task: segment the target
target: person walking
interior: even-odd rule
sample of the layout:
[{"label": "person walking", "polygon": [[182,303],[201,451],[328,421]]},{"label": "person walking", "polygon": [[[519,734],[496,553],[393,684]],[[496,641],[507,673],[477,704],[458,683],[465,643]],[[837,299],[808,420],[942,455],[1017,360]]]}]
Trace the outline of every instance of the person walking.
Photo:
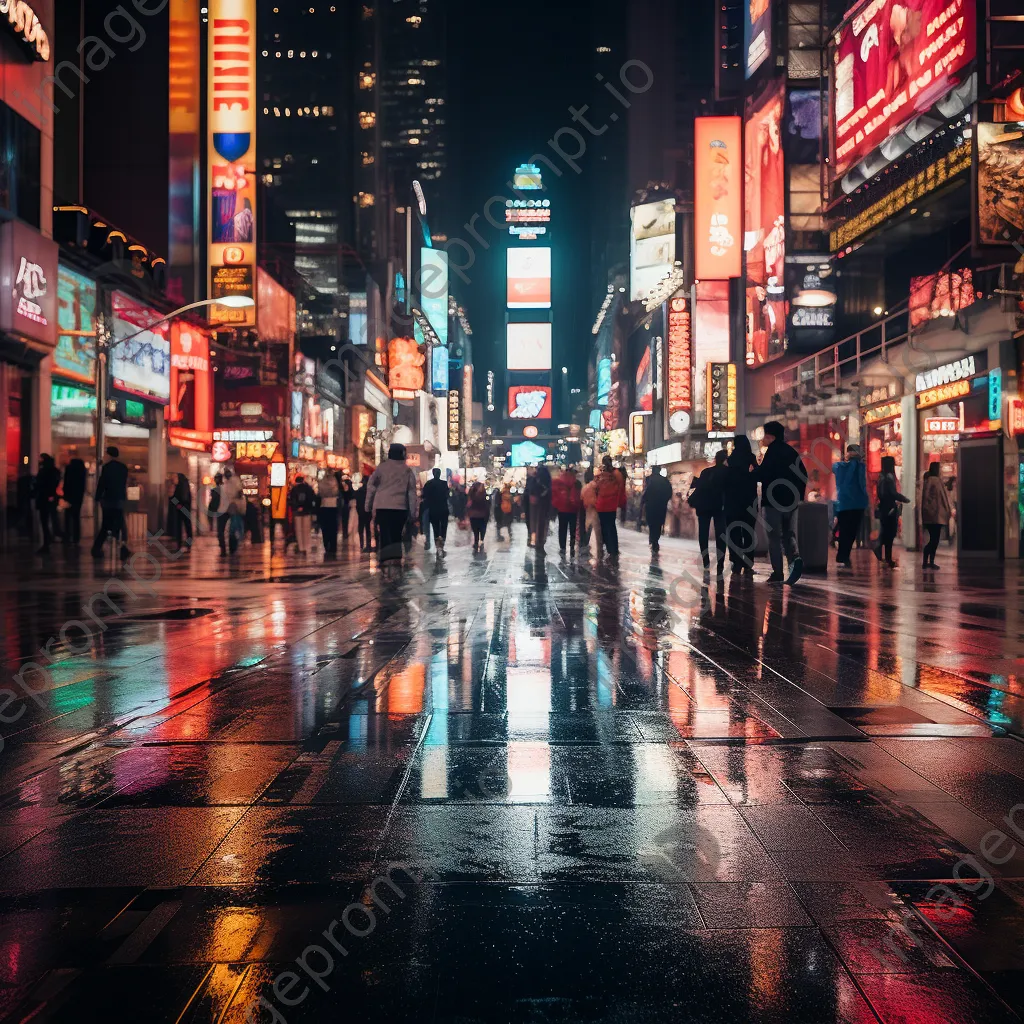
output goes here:
[{"label": "person walking", "polygon": [[[802,575],[803,563],[797,547],[793,524],[794,513],[805,493],[807,475],[797,451],[785,442],[785,427],[776,420],[764,424],[764,436],[767,446],[758,470],[758,479],[762,485],[761,504],[766,523],[772,572],[767,582],[795,584]],[[790,572],[787,579],[783,573],[783,550],[788,560]]]},{"label": "person walking", "polygon": [[338,477],[335,473],[328,471],[319,484],[318,518],[324,547],[325,560],[337,558],[338,538],[340,489]]},{"label": "person walking", "polygon": [[82,459],[75,457],[70,460],[64,472],[63,495],[67,507],[65,515],[65,543],[77,548],[81,539],[81,512],[86,490],[88,476],[86,466]]},{"label": "person walking", "polygon": [[725,542],[733,572],[753,575],[753,554],[757,543],[756,526],[758,464],[746,435],[736,435],[733,440],[733,448],[726,460],[726,472],[724,476],[723,506],[726,525]]},{"label": "person walking", "polygon": [[192,505],[191,491],[187,476],[181,473],[175,474],[174,486],[168,508],[168,526],[170,536],[175,540],[178,550],[181,550],[183,534],[187,535],[190,550],[193,542],[193,530],[191,513]]},{"label": "person walking", "polygon": [[293,514],[293,520],[297,552],[303,555],[308,554],[311,544],[312,516],[316,506],[316,495],[312,488],[302,474],[298,474],[290,491],[288,501]]},{"label": "person walking", "polygon": [[875,557],[880,561],[884,561],[891,568],[898,567],[892,556],[893,543],[898,531],[900,516],[900,504],[910,503],[910,499],[899,492],[895,471],[895,457],[884,455],[881,459],[881,472],[876,485],[877,501],[876,513],[880,523],[880,534],[878,543],[874,548]]},{"label": "person walking", "polygon": [[473,534],[473,552],[482,551],[490,512],[490,507],[484,483],[478,481],[473,483],[468,492],[467,514]]},{"label": "person walking", "polygon": [[836,482],[836,509],[839,532],[837,555],[837,566],[847,569],[852,569],[851,552],[858,535],[865,511],[869,505],[866,478],[866,471],[859,444],[850,444],[847,448],[845,461],[832,464],[832,472]]},{"label": "person walking", "polygon": [[535,491],[531,498],[531,505],[534,515],[534,528],[535,534],[534,547],[544,553],[551,518],[552,478],[549,468],[545,465],[537,466]]},{"label": "person walking", "polygon": [[668,512],[668,507],[672,497],[672,486],[664,474],[661,466],[655,466],[640,499],[640,517],[646,516],[649,534],[649,545],[654,556],[660,552],[660,542]]},{"label": "person walking", "polygon": [[551,503],[557,513],[558,521],[558,536],[560,556],[564,558],[566,554],[566,545],[568,540],[571,558],[576,558],[576,546],[582,487],[578,479],[575,467],[567,465],[562,473],[552,481]]},{"label": "person walking", "polygon": [[38,549],[37,554],[48,554],[52,537],[52,525],[58,499],[57,497],[61,476],[52,455],[44,453],[39,456],[39,466],[35,483],[35,501],[42,532],[42,546]]},{"label": "person walking", "polygon": [[[722,449],[716,453],[714,466],[706,468],[693,483],[688,499],[690,505],[696,513],[698,525],[698,539],[705,574],[710,572],[709,534],[713,525],[717,552],[717,576],[724,576],[727,526],[725,508],[726,485],[729,472],[727,465],[727,453]],[[753,499],[756,500],[756,484]]]},{"label": "person walking", "polygon": [[367,481],[364,477],[354,492],[354,501],[358,522],[358,531],[361,553],[371,552],[373,544],[372,518],[366,508]]},{"label": "person walking", "polygon": [[581,517],[582,517],[580,542],[581,552],[585,547],[589,552],[592,535],[597,532],[598,553],[600,554],[601,546],[599,520],[596,506],[597,496],[597,489],[593,468],[588,468],[584,475],[584,482],[581,492]]},{"label": "person walking", "polygon": [[451,508],[453,517],[458,521],[464,520],[468,498],[467,491],[464,484],[460,483],[451,490]]},{"label": "person walking", "polygon": [[407,522],[411,519],[415,520],[417,512],[417,485],[415,473],[406,463],[406,448],[402,444],[392,443],[389,448],[387,460],[380,464],[371,476],[367,486],[366,507],[368,513],[375,517],[379,535],[379,555],[383,563],[401,560],[403,552],[403,537]]},{"label": "person walking", "polygon": [[923,568],[939,569],[935,561],[935,555],[938,548],[943,527],[947,527],[952,517],[952,508],[947,489],[943,486],[940,476],[940,462],[932,462],[929,466],[922,485],[921,508],[921,522],[930,537],[923,549]]},{"label": "person walking", "polygon": [[[432,531],[438,557],[446,557],[445,547],[449,516],[450,491],[447,481],[441,479],[441,468],[433,468],[432,477],[423,487],[421,498],[429,519],[428,529]],[[427,537],[429,543],[429,533]]]},{"label": "person walking", "polygon": [[511,525],[513,520],[514,504],[510,483],[505,483],[499,488],[495,487],[493,495],[494,512],[498,539],[501,540],[501,529],[506,529],[509,541],[511,541]]},{"label": "person walking", "polygon": [[356,499],[356,493],[350,478],[346,477],[341,478],[339,473],[335,475],[339,480],[339,495],[338,512],[341,530],[342,545],[347,546],[350,533],[350,521],[351,509]]},{"label": "person walking", "polygon": [[613,467],[611,456],[605,456],[602,462],[602,472],[595,478],[596,494],[596,508],[600,525],[602,543],[610,556],[614,559],[618,559],[619,549],[616,521],[617,510],[626,505],[626,494],[622,476]]},{"label": "person walking", "polygon": [[245,499],[240,477],[229,467],[225,467],[223,474],[223,481],[220,487],[220,520],[217,524],[222,555],[226,553],[224,543],[224,533],[227,532],[227,549],[231,554],[235,554],[245,535]]},{"label": "person walking", "polygon": [[[124,509],[127,497],[128,467],[119,460],[119,448],[112,446],[105,449],[108,460],[103,466],[98,477],[95,499],[101,510],[102,515],[100,528],[95,537],[91,550],[92,556],[96,558],[102,557],[104,544],[108,536],[121,538],[125,528]],[[132,554],[123,539],[120,548],[120,556],[123,561]]]}]

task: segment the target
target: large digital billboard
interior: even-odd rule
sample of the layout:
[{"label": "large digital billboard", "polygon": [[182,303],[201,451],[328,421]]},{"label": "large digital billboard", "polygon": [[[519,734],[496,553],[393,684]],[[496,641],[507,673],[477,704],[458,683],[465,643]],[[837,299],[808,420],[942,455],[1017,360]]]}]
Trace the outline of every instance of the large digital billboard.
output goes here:
[{"label": "large digital billboard", "polygon": [[523,419],[550,419],[552,414],[552,387],[537,385],[521,385],[508,387],[508,413],[510,418]]},{"label": "large digital billboard", "polygon": [[976,126],[977,146],[977,185],[978,243],[985,245],[1007,245],[1019,241],[1024,234],[1024,131],[1019,123],[980,123]]},{"label": "large digital billboard", "polygon": [[54,370],[59,376],[83,383],[94,384],[96,338],[84,336],[80,333],[66,334],[62,331],[87,332],[95,330],[97,288],[94,281],[60,265],[57,278],[58,324],[58,341],[54,356]]},{"label": "large digital billboard", "polygon": [[631,246],[630,301],[644,298],[664,278],[673,270],[676,254],[676,215],[674,199],[665,199],[631,208]]},{"label": "large digital billboard", "polygon": [[741,129],[741,118],[737,116],[698,117],[695,121],[695,152],[694,159],[695,193],[694,219],[695,227],[695,275],[698,280],[725,280],[741,276],[742,265],[742,213],[743,183]]},{"label": "large digital billboard", "polygon": [[744,24],[745,77],[749,79],[770,55],[772,44],[772,0],[744,0],[745,15]]},{"label": "large digital billboard", "polygon": [[831,100],[832,159],[829,166],[834,179],[840,177],[917,116],[928,110],[962,79],[962,72],[976,55],[976,10],[972,0],[874,0],[862,7],[836,31],[831,52],[833,68]]},{"label": "large digital billboard", "polygon": [[540,247],[509,247],[507,251],[507,304],[509,308],[551,308],[551,248],[544,246]]},{"label": "large digital billboard", "polygon": [[764,95],[746,121],[744,243],[746,255],[746,324],[748,365],[759,365],[785,352],[787,309],[785,287],[785,172],[782,142],[782,122],[784,106],[784,85],[780,84]]},{"label": "large digital billboard", "polygon": [[148,331],[145,326],[161,319],[161,313],[141,305],[124,293],[114,292],[111,297],[112,315],[112,334],[109,364],[114,387],[123,392],[166,404],[170,402],[170,343],[168,339],[168,326],[165,322]]},{"label": "large digital billboard", "polygon": [[506,369],[513,371],[550,371],[552,364],[552,324],[548,323],[508,323],[507,331]]},{"label": "large digital billboard", "polygon": [[[447,345],[449,309],[449,271],[448,254],[444,251],[425,247],[421,249],[420,274],[420,297],[422,309],[442,345]],[[421,345],[424,341],[422,329],[415,323],[414,336]]]},{"label": "large digital billboard", "polygon": [[[208,207],[210,298],[243,296],[255,299],[256,233],[256,0],[210,0],[208,7],[209,30],[208,65]],[[241,308],[213,305],[210,311],[210,321],[239,327],[256,323],[256,307]]]}]

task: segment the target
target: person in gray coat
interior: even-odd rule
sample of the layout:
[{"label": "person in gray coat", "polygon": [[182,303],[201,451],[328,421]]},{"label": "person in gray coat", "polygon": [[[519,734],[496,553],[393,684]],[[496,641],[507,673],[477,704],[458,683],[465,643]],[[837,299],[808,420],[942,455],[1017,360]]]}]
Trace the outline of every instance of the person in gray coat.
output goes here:
[{"label": "person in gray coat", "polygon": [[407,523],[411,518],[415,521],[417,510],[416,478],[414,472],[406,463],[406,447],[396,443],[390,446],[387,460],[377,467],[371,476],[367,487],[366,504],[367,513],[375,517],[380,536],[380,555],[382,562],[401,558],[403,534]]}]

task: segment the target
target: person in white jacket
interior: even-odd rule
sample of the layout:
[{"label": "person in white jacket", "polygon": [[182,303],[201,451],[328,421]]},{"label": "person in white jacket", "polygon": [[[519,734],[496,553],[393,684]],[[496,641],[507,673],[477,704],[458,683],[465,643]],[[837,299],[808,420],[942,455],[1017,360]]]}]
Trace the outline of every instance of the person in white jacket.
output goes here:
[{"label": "person in white jacket", "polygon": [[[244,538],[245,528],[245,514],[246,504],[240,477],[228,466],[223,471],[223,483],[220,487],[220,514],[226,519],[227,531],[228,549],[233,555]],[[223,539],[220,550],[224,552]]]},{"label": "person in white jacket", "polygon": [[414,472],[406,463],[406,446],[397,443],[390,446],[387,460],[377,467],[371,476],[367,487],[366,512],[375,517],[380,536],[380,556],[382,562],[401,558],[403,534],[407,521],[411,518],[415,520],[417,509],[416,476]]}]

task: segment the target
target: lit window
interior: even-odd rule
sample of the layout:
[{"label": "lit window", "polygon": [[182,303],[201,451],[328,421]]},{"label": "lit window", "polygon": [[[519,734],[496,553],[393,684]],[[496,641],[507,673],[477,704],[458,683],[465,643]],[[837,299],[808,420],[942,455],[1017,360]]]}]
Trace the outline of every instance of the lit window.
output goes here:
[{"label": "lit window", "polygon": [[418,28],[422,22],[422,18],[417,15],[413,15],[406,18],[406,22],[413,26],[414,28]]},{"label": "lit window", "polygon": [[599,46],[596,48],[596,52],[601,53],[610,53],[612,48],[605,46]]},{"label": "lit window", "polygon": [[[367,129],[374,127],[376,123],[376,116],[375,112],[369,111],[360,111],[358,117],[360,128]],[[325,112],[330,108],[324,108]]]},{"label": "lit window", "polygon": [[376,81],[376,74],[371,72],[361,72],[359,75],[359,85],[360,89],[367,90],[374,88]]},{"label": "lit window", "polygon": [[420,140],[415,137],[410,137],[408,141],[410,145],[420,145]]},{"label": "lit window", "polygon": [[361,153],[361,162],[363,166],[369,166],[375,164],[375,157],[373,153],[365,151]]},{"label": "lit window", "polygon": [[358,205],[362,208],[366,208],[374,206],[375,202],[375,197],[373,193],[361,192],[358,195]]},{"label": "lit window", "polygon": [[294,56],[294,50],[290,49],[287,52],[287,57],[291,60]]}]

